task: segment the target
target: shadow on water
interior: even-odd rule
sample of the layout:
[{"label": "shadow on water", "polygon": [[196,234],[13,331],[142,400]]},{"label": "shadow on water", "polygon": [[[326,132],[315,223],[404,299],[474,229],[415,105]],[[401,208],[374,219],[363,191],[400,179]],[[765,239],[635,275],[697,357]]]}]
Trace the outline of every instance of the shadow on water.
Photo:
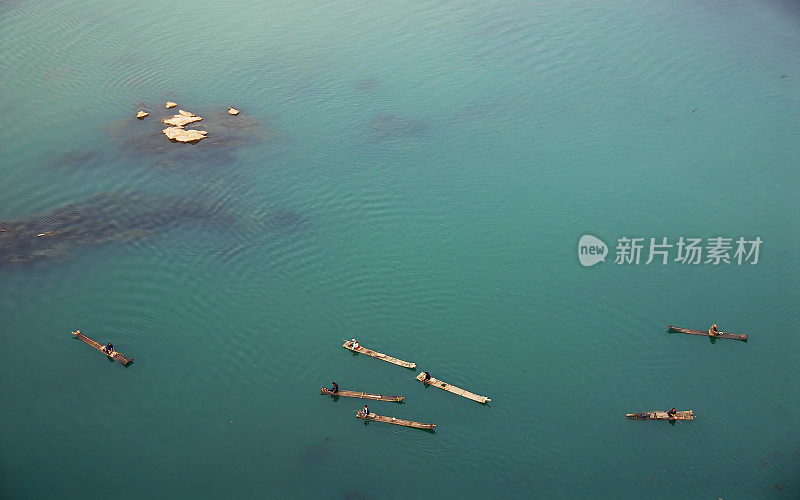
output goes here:
[{"label": "shadow on water", "polygon": [[485,102],[481,103],[467,105],[456,111],[451,116],[451,121],[456,124],[461,125],[474,121],[481,122],[499,116],[502,109],[500,104],[489,102]]},{"label": "shadow on water", "polygon": [[421,137],[427,134],[431,128],[430,124],[427,121],[419,119],[413,119],[390,113],[380,113],[372,119],[369,126],[371,135],[375,140],[388,140],[400,138],[410,138]]},{"label": "shadow on water", "polygon": [[349,490],[344,493],[344,500],[370,500],[374,498],[374,497],[361,490]]},{"label": "shadow on water", "polygon": [[309,228],[309,221],[307,217],[297,211],[286,209],[278,209],[267,214],[264,219],[263,225],[265,230],[268,230],[292,234]]},{"label": "shadow on water", "polygon": [[117,364],[121,365],[124,369],[127,369],[135,363],[134,359],[131,358],[130,362],[126,364],[120,363],[119,363],[109,356],[106,356],[106,360],[112,364]]},{"label": "shadow on water", "polygon": [[376,77],[364,78],[366,79],[359,80],[353,83],[353,88],[360,92],[367,93],[371,93],[380,90],[381,86],[380,82]]},{"label": "shadow on water", "polygon": [[65,167],[71,167],[82,166],[85,164],[96,161],[102,156],[98,150],[86,149],[75,150],[55,155],[52,160],[55,165]]},{"label": "shadow on water", "polygon": [[[402,426],[405,428],[423,432],[434,435],[436,434],[436,430],[434,429],[427,429],[415,427]],[[373,421],[371,420],[362,419],[362,422],[364,426],[366,426],[370,425]],[[378,422],[381,423],[386,424],[383,422]],[[389,424],[387,425],[391,425],[393,424]]]},{"label": "shadow on water", "polygon": [[222,228],[231,226],[236,220],[219,208],[206,205],[195,201],[189,197],[170,197],[134,192],[109,192],[99,194],[82,201],[70,204],[26,218],[0,221],[0,265],[35,262],[39,260],[64,256],[78,245],[133,241],[170,230],[183,224],[200,222]]},{"label": "shadow on water", "polygon": [[317,466],[330,462],[334,459],[335,454],[330,444],[332,439],[329,436],[324,442],[305,447],[300,453],[299,459],[306,465]]}]

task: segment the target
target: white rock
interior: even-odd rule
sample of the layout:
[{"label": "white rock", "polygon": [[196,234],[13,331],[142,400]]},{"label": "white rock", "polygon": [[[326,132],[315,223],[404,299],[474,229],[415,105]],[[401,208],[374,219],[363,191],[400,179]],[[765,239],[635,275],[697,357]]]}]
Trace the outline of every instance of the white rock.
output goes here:
[{"label": "white rock", "polygon": [[163,130],[163,132],[168,139],[180,142],[193,142],[201,140],[207,137],[207,131],[196,130],[192,129],[187,130],[181,127],[170,127]]},{"label": "white rock", "polygon": [[171,118],[162,119],[162,122],[168,125],[175,127],[182,127],[188,124],[196,122],[202,120],[203,118],[188,112],[180,110],[180,114],[173,115]]},{"label": "white rock", "polygon": [[174,107],[178,106],[177,105],[175,102],[169,101],[168,101],[165,106],[168,109]]}]

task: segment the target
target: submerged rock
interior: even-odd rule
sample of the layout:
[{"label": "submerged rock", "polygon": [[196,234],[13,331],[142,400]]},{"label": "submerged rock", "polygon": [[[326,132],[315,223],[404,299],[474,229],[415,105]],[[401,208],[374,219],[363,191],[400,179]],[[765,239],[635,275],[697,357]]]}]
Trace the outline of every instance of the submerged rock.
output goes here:
[{"label": "submerged rock", "polygon": [[150,113],[140,110],[135,117],[141,120],[142,119],[150,115],[148,114]]},{"label": "submerged rock", "polygon": [[179,126],[175,126],[164,129],[163,132],[168,139],[180,142],[195,142],[206,138],[208,132],[199,130],[189,129],[185,129]]},{"label": "submerged rock", "polygon": [[174,102],[170,101],[168,101],[165,106],[165,108],[169,109],[173,107],[175,107],[178,105]]},{"label": "submerged rock", "polygon": [[203,118],[192,113],[184,110],[179,110],[178,114],[174,115],[170,118],[162,119],[162,122],[173,127],[182,127],[188,124],[203,120]]},{"label": "submerged rock", "polygon": [[157,120],[146,123],[135,122],[127,117],[106,125],[106,132],[111,142],[115,143],[117,151],[129,157],[135,162],[140,162],[157,168],[177,171],[182,173],[195,172],[210,166],[216,167],[230,163],[233,159],[231,155],[240,148],[247,147],[267,140],[273,141],[276,147],[269,150],[269,155],[280,155],[283,142],[279,142],[280,135],[266,126],[262,121],[249,113],[241,114],[233,118],[227,111],[227,106],[216,105],[215,110],[204,116],[201,125],[187,125],[184,129],[201,128],[209,133],[202,141],[202,148],[182,147],[169,140],[164,140],[165,134],[163,130],[170,125],[161,126],[161,118],[155,113]]},{"label": "submerged rock", "polygon": [[188,197],[168,197],[138,193],[115,192],[99,194],[84,200],[21,219],[0,221],[0,266],[11,263],[28,262],[65,255],[78,245],[130,241],[148,236],[157,232],[163,232],[188,222],[214,222],[220,227],[229,227],[236,222],[217,207],[209,207]]},{"label": "submerged rock", "polygon": [[228,107],[228,113],[231,115],[238,115],[240,111],[232,107]]}]

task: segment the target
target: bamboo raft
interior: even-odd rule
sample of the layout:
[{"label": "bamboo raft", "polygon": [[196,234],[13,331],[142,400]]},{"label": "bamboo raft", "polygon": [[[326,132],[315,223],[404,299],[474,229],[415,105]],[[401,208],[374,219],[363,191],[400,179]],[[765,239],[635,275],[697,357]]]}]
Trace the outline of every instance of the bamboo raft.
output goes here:
[{"label": "bamboo raft", "polygon": [[670,417],[666,411],[658,411],[646,412],[630,413],[626,414],[626,419],[637,420],[694,420],[694,415],[692,410],[688,410],[686,411],[677,411],[675,417]]},{"label": "bamboo raft", "polygon": [[359,353],[389,362],[396,365],[411,369],[416,369],[416,363],[407,362],[391,356],[359,346],[358,348],[353,348],[353,341],[347,341],[343,344],[343,348]]},{"label": "bamboo raft", "polygon": [[404,398],[404,396],[393,396],[360,392],[344,390],[340,390],[336,393],[332,393],[326,388],[322,388],[321,393],[326,395],[347,397],[373,400],[380,401],[401,402]]},{"label": "bamboo raft", "polygon": [[83,334],[79,331],[71,332],[74,338],[79,339],[114,360],[126,366],[130,364],[133,360],[133,358],[128,358],[115,351],[109,354],[104,350],[104,346]]},{"label": "bamboo raft", "polygon": [[484,404],[492,400],[487,397],[479,395],[451,385],[432,377],[427,380],[424,379],[425,375],[425,372],[421,372],[416,378],[418,380],[426,384],[431,385],[474,401]]},{"label": "bamboo raft", "polygon": [[366,417],[362,411],[356,412],[356,417],[370,421],[377,421],[422,429],[432,429],[436,427],[436,425],[431,423],[423,423],[379,415],[370,412]]},{"label": "bamboo raft", "polygon": [[748,334],[736,334],[724,332],[719,332],[716,334],[712,334],[708,331],[688,329],[681,328],[675,327],[668,325],[668,329],[671,331],[695,335],[698,335],[716,338],[723,338],[744,341],[746,342],[748,339]]}]

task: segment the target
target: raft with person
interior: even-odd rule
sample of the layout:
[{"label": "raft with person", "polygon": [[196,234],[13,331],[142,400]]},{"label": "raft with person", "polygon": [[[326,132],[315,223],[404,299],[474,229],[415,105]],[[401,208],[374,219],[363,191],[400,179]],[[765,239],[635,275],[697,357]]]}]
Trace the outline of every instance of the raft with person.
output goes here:
[{"label": "raft with person", "polygon": [[353,352],[364,354],[368,356],[383,360],[390,363],[407,368],[412,369],[416,369],[416,363],[408,362],[380,352],[365,348],[359,345],[357,340],[353,339],[345,342],[342,347]]},{"label": "raft with person", "polygon": [[111,343],[105,346],[83,334],[80,330],[72,332],[73,337],[80,340],[106,355],[110,358],[126,366],[133,362],[133,358],[126,357],[116,351]]},{"label": "raft with person", "polygon": [[748,340],[748,334],[739,334],[717,331],[714,324],[708,331],[690,329],[680,328],[669,325],[667,327],[669,331],[716,338],[723,338],[744,341]]},{"label": "raft with person", "polygon": [[458,395],[477,402],[484,404],[492,400],[486,396],[482,396],[449,384],[430,376],[429,372],[422,372],[415,378],[424,383]]},{"label": "raft with person", "polygon": [[356,417],[369,421],[376,421],[394,424],[408,427],[412,427],[422,429],[432,429],[436,427],[436,425],[431,423],[424,423],[380,415],[371,412],[367,414],[363,410],[359,410],[356,414]]},{"label": "raft with person", "polygon": [[363,399],[367,399],[379,401],[402,402],[405,397],[403,396],[397,396],[376,394],[345,390],[339,390],[335,393],[328,388],[323,387],[321,390],[321,394],[325,395],[346,397]]},{"label": "raft with person", "polygon": [[694,420],[694,415],[692,410],[687,410],[685,411],[676,411],[672,413],[669,411],[655,411],[631,413],[626,414],[626,419],[637,420]]}]

